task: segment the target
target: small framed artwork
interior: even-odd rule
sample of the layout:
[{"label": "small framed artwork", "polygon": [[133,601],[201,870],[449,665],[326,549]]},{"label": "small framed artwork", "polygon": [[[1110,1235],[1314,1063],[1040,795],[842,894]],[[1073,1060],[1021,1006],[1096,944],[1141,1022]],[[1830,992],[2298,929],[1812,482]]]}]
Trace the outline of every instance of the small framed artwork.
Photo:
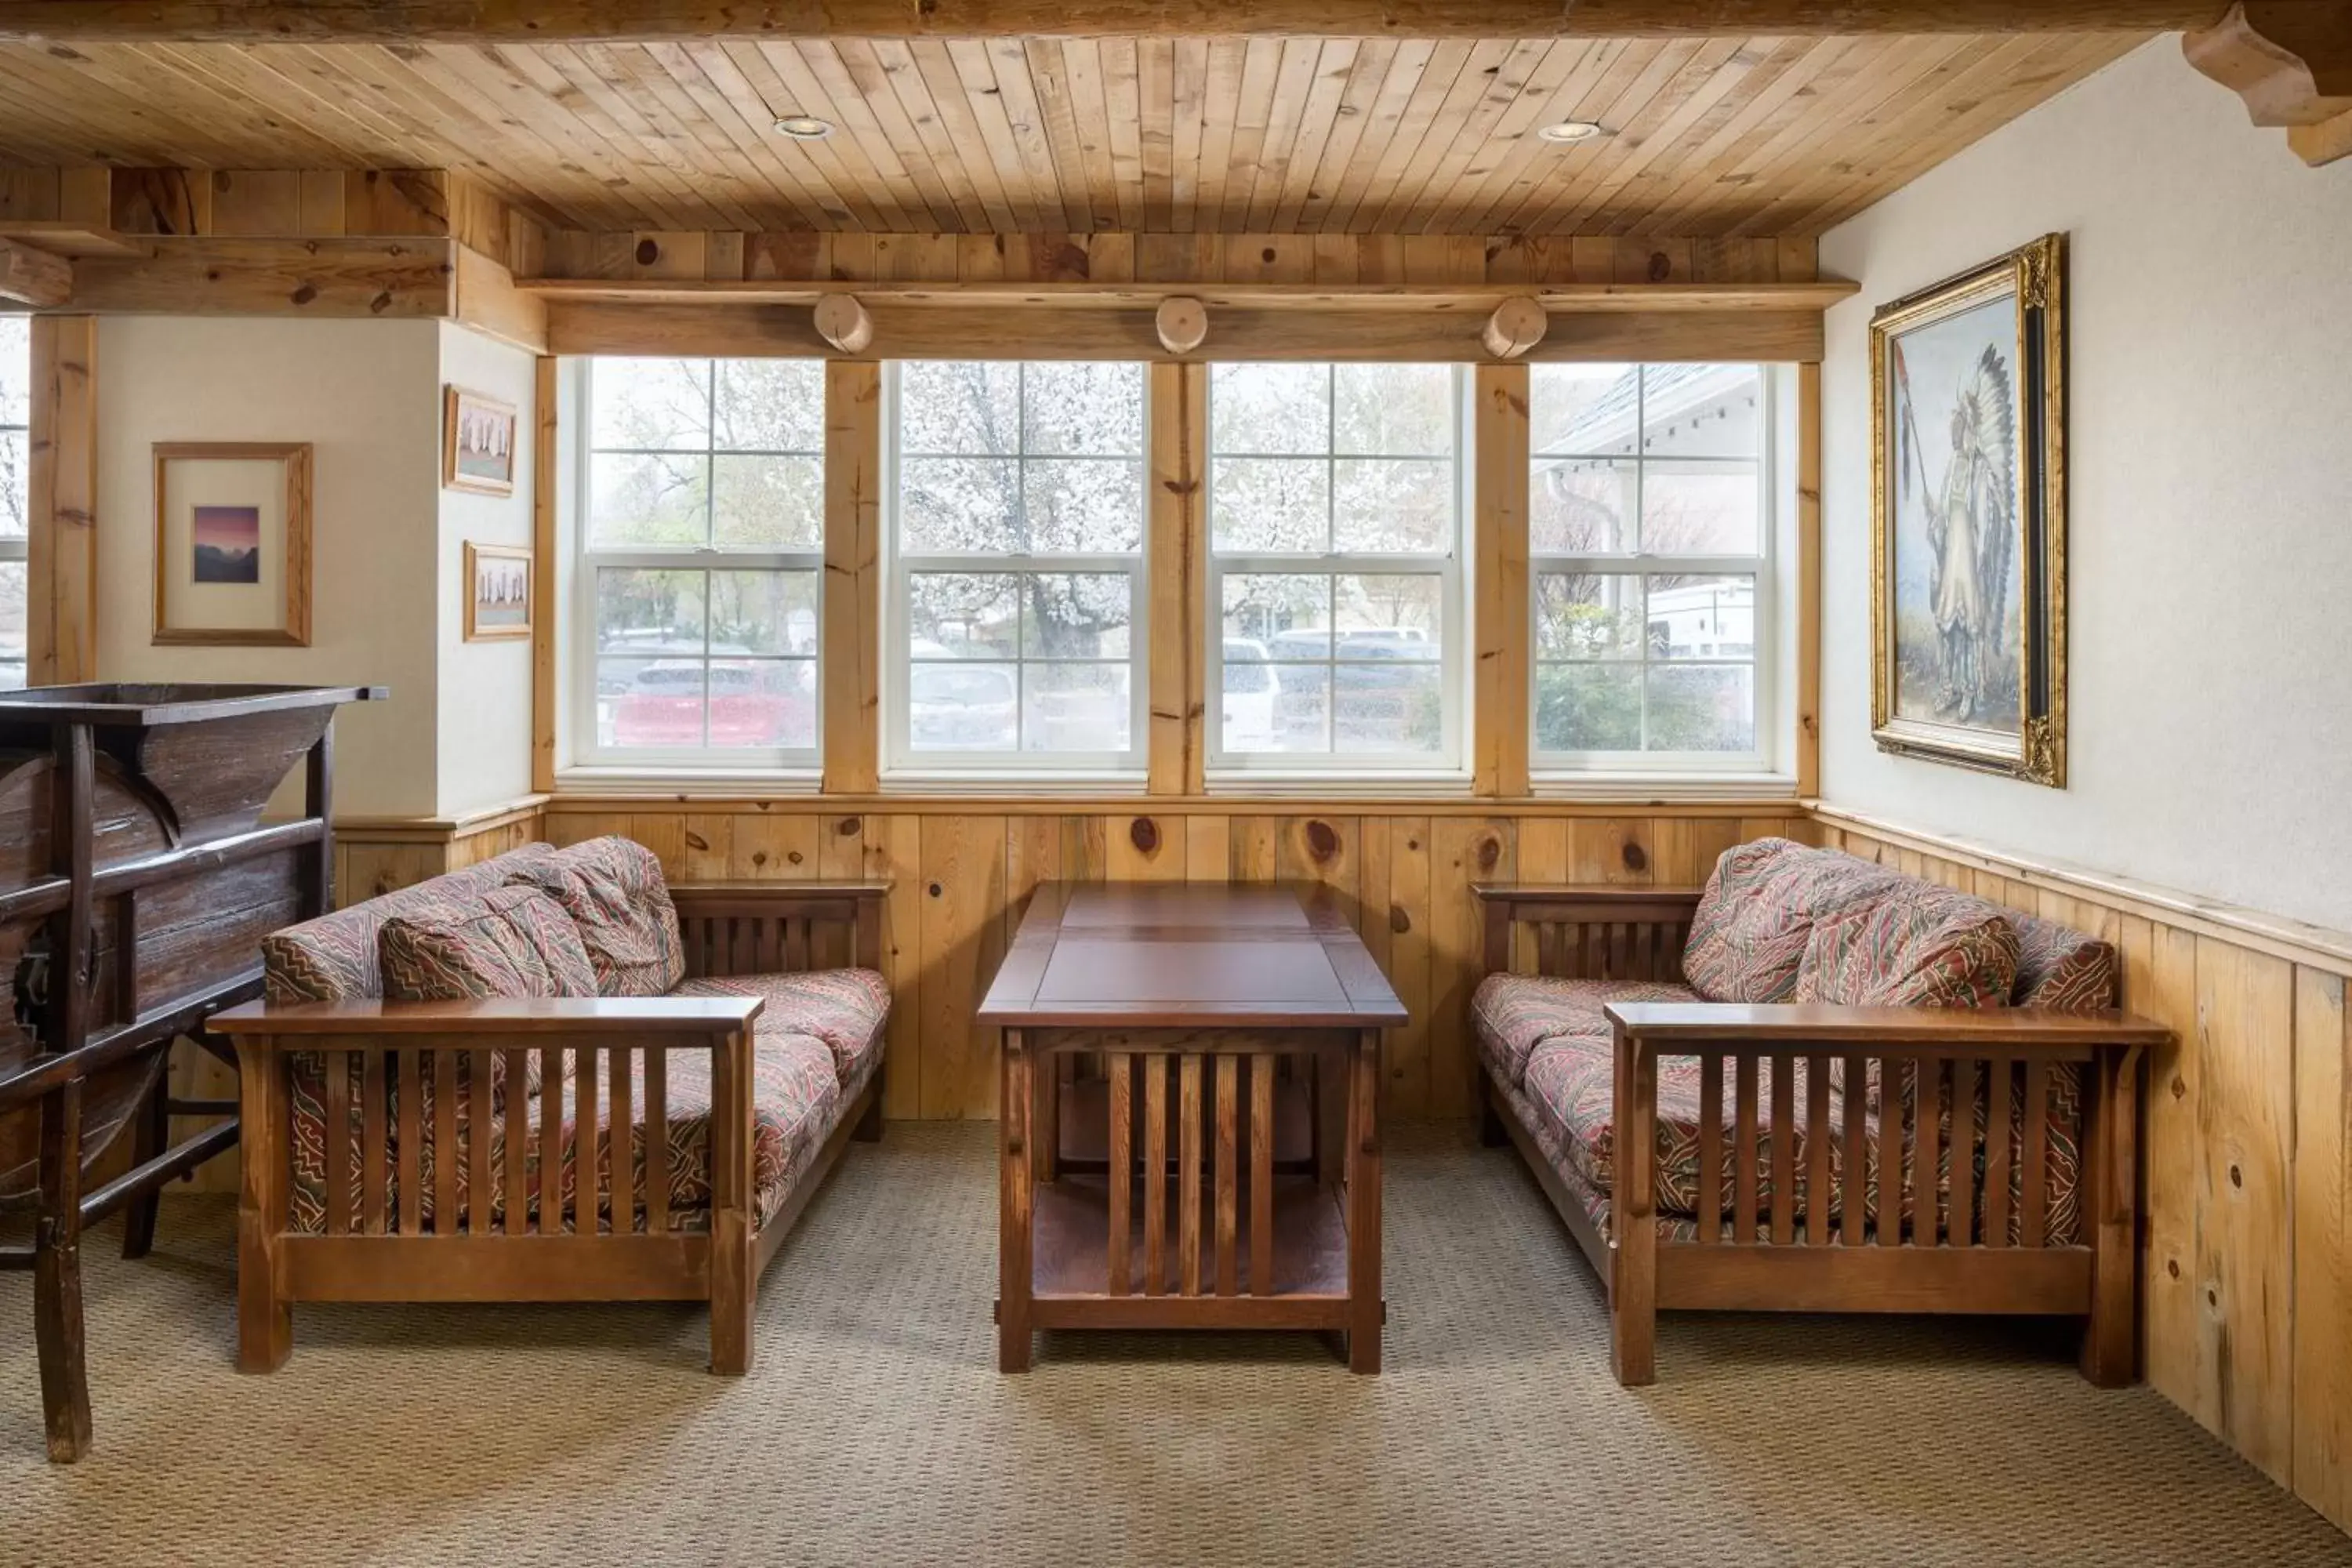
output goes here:
[{"label": "small framed artwork", "polygon": [[154,643],[236,646],[308,646],[310,638],[311,447],[308,444],[158,443],[152,448],[155,507]]},{"label": "small framed artwork", "polygon": [[469,586],[463,635],[468,642],[528,637],[532,630],[531,577],[532,553],[527,547],[468,543],[465,547],[466,579]]},{"label": "small framed artwork", "polygon": [[1873,449],[1872,570],[1874,735],[1879,749],[2063,788],[2066,742],[2065,236],[2054,234],[1881,309],[1872,320]]},{"label": "small framed artwork", "polygon": [[452,384],[445,387],[444,488],[504,496],[513,493],[517,412],[513,405]]}]

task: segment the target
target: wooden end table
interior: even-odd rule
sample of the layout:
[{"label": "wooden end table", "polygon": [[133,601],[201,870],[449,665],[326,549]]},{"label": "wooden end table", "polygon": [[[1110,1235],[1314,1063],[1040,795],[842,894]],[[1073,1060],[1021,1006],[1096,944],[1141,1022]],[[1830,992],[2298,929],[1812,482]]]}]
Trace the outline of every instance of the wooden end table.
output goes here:
[{"label": "wooden end table", "polygon": [[1352,1372],[1378,1373],[1381,1323],[1379,1102],[1381,1030],[1406,1023],[1407,1013],[1328,890],[1261,887],[1048,884],[1038,889],[977,1020],[1003,1027],[1001,1139],[1000,1367],[1026,1372],[1035,1329],[1288,1329],[1340,1332]]}]

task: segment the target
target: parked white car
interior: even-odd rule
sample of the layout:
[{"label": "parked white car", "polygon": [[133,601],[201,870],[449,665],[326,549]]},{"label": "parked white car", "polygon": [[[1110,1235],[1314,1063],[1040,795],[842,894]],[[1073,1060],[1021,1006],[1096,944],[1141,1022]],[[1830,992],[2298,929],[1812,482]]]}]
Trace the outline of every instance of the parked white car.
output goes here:
[{"label": "parked white car", "polygon": [[1267,648],[1256,640],[1227,637],[1223,642],[1222,749],[1237,752],[1272,749],[1276,741],[1276,699],[1277,688],[1275,670],[1265,663]]}]

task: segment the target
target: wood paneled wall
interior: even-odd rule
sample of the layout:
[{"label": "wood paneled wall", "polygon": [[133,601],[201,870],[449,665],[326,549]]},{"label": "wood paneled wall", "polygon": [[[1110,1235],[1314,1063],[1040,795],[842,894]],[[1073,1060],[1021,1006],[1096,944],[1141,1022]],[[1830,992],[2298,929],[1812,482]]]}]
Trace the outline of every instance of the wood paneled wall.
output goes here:
[{"label": "wood paneled wall", "polygon": [[845,805],[817,801],[680,805],[557,798],[547,805],[545,836],[559,844],[618,832],[653,847],[674,880],[862,877],[891,879],[885,953],[896,999],[886,1113],[898,1118],[992,1117],[997,1110],[996,1033],[970,1021],[1036,884],[1045,881],[1320,882],[1336,888],[1356,911],[1358,928],[1414,1016],[1390,1042],[1391,1113],[1407,1119],[1466,1117],[1474,1106],[1467,1002],[1476,983],[1483,928],[1469,884],[1489,879],[1694,884],[1724,849],[1748,837],[1810,831],[1790,804],[1782,816],[1740,816],[1735,807],[1643,811],[1467,801],[1369,802],[1358,809],[1321,810],[1280,801],[1155,803],[1125,806],[927,799]]},{"label": "wood paneled wall", "polygon": [[2144,1100],[2142,1295],[2145,1374],[2153,1385],[2238,1453],[2338,1524],[2352,1530],[2352,1044],[2345,1005],[2352,952],[2330,942],[2285,940],[2272,922],[1874,825],[1830,814],[1819,817],[1822,842],[2110,940],[2123,954],[2125,1005],[2175,1030],[2175,1044],[2151,1060]]}]

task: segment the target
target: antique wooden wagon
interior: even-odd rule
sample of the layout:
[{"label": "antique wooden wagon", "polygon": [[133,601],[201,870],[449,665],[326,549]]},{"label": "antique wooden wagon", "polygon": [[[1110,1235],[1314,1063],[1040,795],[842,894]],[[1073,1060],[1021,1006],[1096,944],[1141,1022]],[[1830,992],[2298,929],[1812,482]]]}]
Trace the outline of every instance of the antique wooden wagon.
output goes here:
[{"label": "antique wooden wagon", "polygon": [[[32,1243],[0,1248],[0,1266],[35,1272],[36,1330],[49,1454],[59,1462],[79,1458],[90,1442],[79,1256],[82,1227],[127,1206],[126,1256],[142,1256],[152,1243],[159,1187],[237,1142],[234,1102],[175,1102],[165,1091],[166,1061],[173,1040],[185,1035],[211,1047],[204,1025],[218,1010],[260,993],[260,938],[331,907],[331,721],[338,705],[384,696],[383,688],[102,684],[37,689],[0,698],[0,974],[9,981],[11,1006],[0,1013],[0,1208],[33,1211]],[[299,816],[264,824],[265,807],[299,762],[306,770]],[[127,1136],[128,1168],[85,1193],[85,1177]],[[223,1118],[177,1146],[166,1147],[173,1113]]]}]

